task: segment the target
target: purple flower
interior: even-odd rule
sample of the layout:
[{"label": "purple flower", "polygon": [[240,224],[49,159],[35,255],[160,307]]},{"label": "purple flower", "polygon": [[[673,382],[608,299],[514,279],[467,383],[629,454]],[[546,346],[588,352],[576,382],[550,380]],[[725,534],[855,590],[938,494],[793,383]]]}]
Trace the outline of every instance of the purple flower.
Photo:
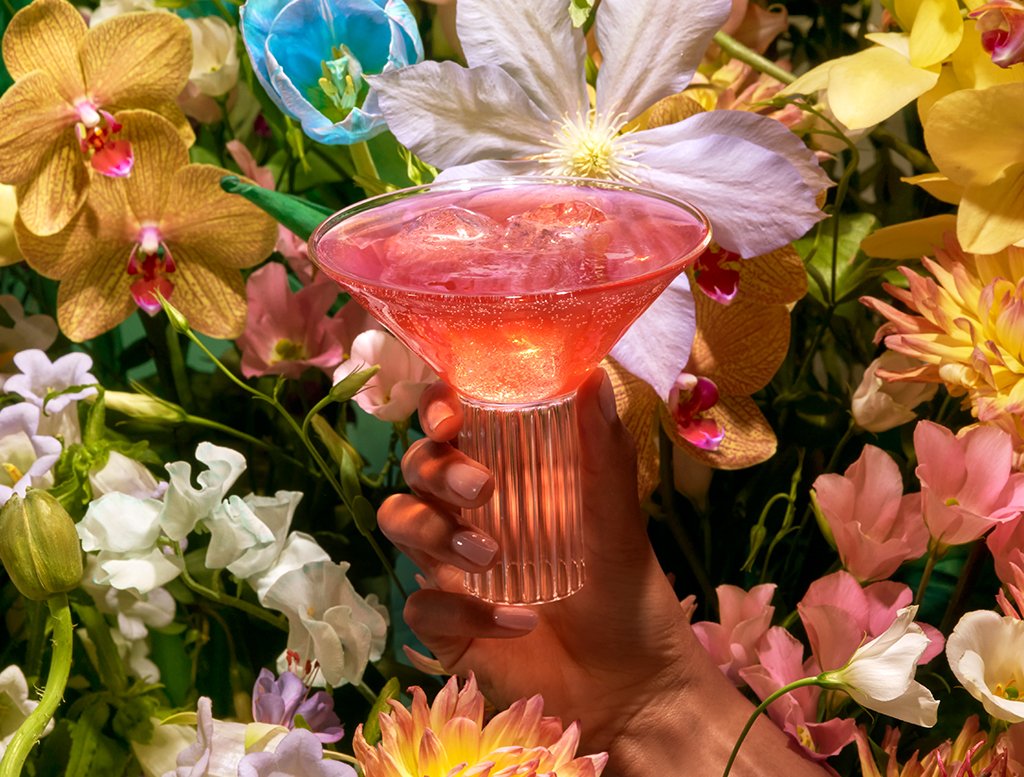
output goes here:
[{"label": "purple flower", "polygon": [[275,724],[294,729],[296,716],[301,716],[310,730],[321,743],[334,743],[345,735],[339,719],[334,712],[333,698],[323,690],[309,695],[309,689],[293,672],[285,671],[276,680],[272,671],[263,668],[253,688],[253,717],[256,722]]},{"label": "purple flower", "polygon": [[238,767],[238,777],[356,777],[356,772],[352,767],[337,761],[324,760],[322,744],[315,735],[308,731],[300,729],[288,734],[277,746],[274,752],[262,752],[249,754],[240,761]]}]

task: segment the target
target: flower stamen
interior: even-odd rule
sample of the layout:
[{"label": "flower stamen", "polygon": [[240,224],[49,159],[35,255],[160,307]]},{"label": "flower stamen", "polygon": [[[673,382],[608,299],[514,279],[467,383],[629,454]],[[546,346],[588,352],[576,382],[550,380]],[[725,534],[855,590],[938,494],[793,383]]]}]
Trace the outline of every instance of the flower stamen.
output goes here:
[{"label": "flower stamen", "polygon": [[130,174],[134,161],[134,156],[131,144],[127,141],[114,138],[122,130],[122,126],[110,113],[97,109],[89,103],[80,103],[77,107],[80,120],[74,127],[82,153],[98,173],[111,177],[125,177]]},{"label": "flower stamen", "polygon": [[557,176],[580,177],[624,181],[630,183],[640,183],[635,171],[644,166],[633,159],[638,152],[635,141],[628,137],[631,132],[622,132],[626,115],[606,116],[591,109],[584,118],[579,115],[573,117],[566,115],[558,126],[552,140],[540,141],[553,150],[529,158],[546,166],[546,173]]}]

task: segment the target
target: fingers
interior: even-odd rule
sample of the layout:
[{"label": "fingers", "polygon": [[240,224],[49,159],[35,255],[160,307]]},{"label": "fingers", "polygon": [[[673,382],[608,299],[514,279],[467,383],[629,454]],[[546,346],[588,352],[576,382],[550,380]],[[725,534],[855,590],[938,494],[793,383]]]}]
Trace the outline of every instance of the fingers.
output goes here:
[{"label": "fingers", "polygon": [[430,385],[422,394],[419,405],[419,417],[424,433],[432,440],[439,442],[446,442],[454,439],[462,425],[463,419],[462,405],[453,389],[445,383],[439,381]]},{"label": "fingers", "polygon": [[537,612],[527,607],[493,604],[466,594],[458,594],[434,590],[420,590],[409,596],[404,611],[404,617],[408,625],[444,666],[450,669],[459,661],[474,639],[483,638],[516,638],[531,632],[538,624]]},{"label": "fingers", "polygon": [[445,443],[436,442],[430,439],[421,439],[412,444],[402,460],[402,471],[407,483],[417,494],[433,497],[453,506],[471,508],[483,505],[493,495],[494,483],[491,474],[486,468]]},{"label": "fingers", "polygon": [[378,522],[385,535],[423,568],[422,556],[426,556],[434,562],[453,565],[470,572],[481,572],[493,565],[498,549],[495,540],[461,523],[456,516],[444,510],[440,506],[408,494],[390,496],[382,505],[378,514]]}]

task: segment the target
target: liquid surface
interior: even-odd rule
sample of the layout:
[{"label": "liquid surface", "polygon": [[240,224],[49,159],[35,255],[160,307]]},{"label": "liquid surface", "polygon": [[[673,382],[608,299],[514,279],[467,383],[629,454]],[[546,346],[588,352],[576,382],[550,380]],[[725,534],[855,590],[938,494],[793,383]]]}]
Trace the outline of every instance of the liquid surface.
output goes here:
[{"label": "liquid surface", "polygon": [[624,190],[539,184],[478,190],[433,192],[394,201],[346,218],[322,235],[314,251],[318,265],[464,395],[487,402],[522,403],[539,401],[572,392],[627,328],[706,245],[707,230],[694,214],[668,201]]}]

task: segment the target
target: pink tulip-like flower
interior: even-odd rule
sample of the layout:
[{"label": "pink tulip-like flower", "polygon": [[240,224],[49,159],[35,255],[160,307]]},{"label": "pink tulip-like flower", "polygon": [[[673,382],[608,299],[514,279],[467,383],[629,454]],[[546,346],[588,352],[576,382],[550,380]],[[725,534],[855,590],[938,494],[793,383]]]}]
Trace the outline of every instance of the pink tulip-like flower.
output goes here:
[{"label": "pink tulip-like flower", "polygon": [[903,496],[903,482],[898,466],[889,455],[875,446],[867,445],[858,459],[842,475],[828,474],[818,476],[813,485],[816,502],[828,524],[844,566],[857,580],[866,581],[889,577],[904,561],[920,557],[926,551],[929,535],[920,515],[920,494]]},{"label": "pink tulip-like flower", "polygon": [[876,372],[880,370],[891,372],[908,370],[919,365],[917,361],[897,352],[888,350],[870,364],[852,398],[851,411],[856,424],[867,431],[882,432],[912,421],[918,416],[912,408],[931,399],[937,391],[939,384],[892,381],[882,378]]},{"label": "pink tulip-like flower", "polygon": [[1013,450],[1010,435],[995,426],[977,426],[963,430],[955,436],[951,430],[932,422],[922,421],[915,428],[914,445],[919,463],[916,472],[922,487],[922,509],[925,522],[934,541],[942,546],[963,544],[977,539],[999,524],[1014,519],[1024,508],[1024,473],[1011,473]]},{"label": "pink tulip-like flower", "polygon": [[1024,549],[1024,516],[999,525],[986,537],[986,543],[993,557],[997,576],[1005,584],[1010,584],[1016,578],[1012,568],[1013,563],[1019,563],[1024,568],[1024,557],[1021,549]]},{"label": "pink tulip-like flower", "polygon": [[338,367],[334,374],[334,383],[339,382],[354,371],[379,365],[380,369],[353,399],[366,412],[384,421],[393,422],[405,421],[415,410],[423,390],[438,378],[432,369],[393,336],[381,330],[368,330],[357,336],[353,342],[349,359]]},{"label": "pink tulip-like flower", "polygon": [[363,738],[361,724],[354,736],[354,752],[365,777],[421,777],[425,775],[544,775],[563,777],[599,777],[608,759],[607,753],[574,757],[579,741],[579,726],[575,722],[565,729],[557,718],[542,716],[543,700],[539,695],[518,701],[484,725],[484,699],[471,675],[462,689],[458,689],[457,678],[451,678],[430,706],[421,688],[413,687],[411,711],[393,699],[390,714],[380,714],[381,742],[373,747]]},{"label": "pink tulip-like flower", "polygon": [[[768,707],[769,717],[798,744],[808,756],[815,760],[822,760],[836,754],[854,739],[855,725],[854,720],[836,718],[818,723],[818,705],[821,689],[815,686],[807,686],[795,690],[782,696]],[[817,675],[821,671],[814,659],[803,660],[803,645],[782,627],[771,627],[764,636],[757,654],[758,664],[740,670],[740,675],[762,701],[783,686],[803,678]]]},{"label": "pink tulip-like flower", "polygon": [[[808,637],[813,654],[822,670],[827,671],[843,667],[862,644],[882,634],[891,626],[900,610],[911,604],[912,593],[906,585],[890,581],[877,582],[862,588],[852,575],[843,570],[824,577],[812,583],[798,606],[798,611]],[[941,633],[929,625],[918,624],[931,641],[919,660],[925,664],[942,651],[944,643]]]},{"label": "pink tulip-like flower", "polygon": [[693,630],[698,639],[722,672],[737,686],[743,685],[739,670],[758,664],[756,649],[761,639],[770,627],[774,609],[769,603],[776,588],[776,584],[762,584],[754,587],[748,592],[734,585],[721,585],[716,589],[721,623],[699,622],[692,625]]},{"label": "pink tulip-like flower", "polygon": [[248,311],[245,331],[236,342],[242,353],[241,370],[246,377],[275,374],[295,379],[308,367],[316,367],[328,374],[344,359],[345,324],[341,319],[328,317],[328,311],[338,297],[338,291],[331,281],[324,280],[292,293],[284,265],[269,262],[250,276],[247,283]]},{"label": "pink tulip-like flower", "polygon": [[983,48],[991,55],[993,63],[1004,68],[1024,62],[1024,5],[1013,0],[993,0],[974,9],[968,16],[976,20]]}]

